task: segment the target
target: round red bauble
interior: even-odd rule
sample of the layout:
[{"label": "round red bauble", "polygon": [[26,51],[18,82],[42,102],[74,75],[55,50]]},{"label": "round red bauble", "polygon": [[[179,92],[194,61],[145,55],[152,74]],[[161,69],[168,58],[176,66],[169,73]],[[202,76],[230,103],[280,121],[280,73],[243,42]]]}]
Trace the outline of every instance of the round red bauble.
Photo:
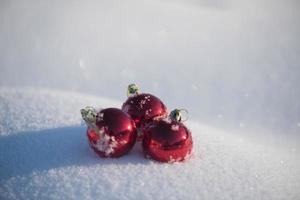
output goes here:
[{"label": "round red bauble", "polygon": [[134,122],[129,115],[125,113],[121,110],[117,108],[111,108],[103,109],[97,112],[92,107],[87,107],[81,111],[83,118],[86,122],[88,126],[87,133],[88,140],[91,147],[96,153],[102,157],[119,157],[127,153],[131,150],[134,145],[136,140],[137,134],[136,128]]},{"label": "round red bauble", "polygon": [[142,93],[140,94],[136,85],[132,84],[128,86],[128,98],[124,103],[122,106],[122,110],[130,115],[134,121],[137,127],[137,128],[141,129],[154,119],[157,118],[162,117],[167,115],[167,109],[163,102],[158,98],[155,96],[151,94],[146,93]]},{"label": "round red bauble", "polygon": [[144,130],[143,147],[144,154],[147,158],[151,158],[158,161],[163,162],[173,162],[182,161],[189,157],[191,153],[193,145],[192,137],[191,133],[185,125],[179,121],[175,120],[170,117],[154,121]]}]

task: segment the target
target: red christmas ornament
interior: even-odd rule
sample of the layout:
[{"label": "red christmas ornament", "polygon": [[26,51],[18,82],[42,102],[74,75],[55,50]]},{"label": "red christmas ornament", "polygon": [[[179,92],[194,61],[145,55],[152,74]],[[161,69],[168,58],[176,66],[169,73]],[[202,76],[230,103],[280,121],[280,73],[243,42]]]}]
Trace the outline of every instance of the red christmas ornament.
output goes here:
[{"label": "red christmas ornament", "polygon": [[144,130],[143,147],[145,157],[150,158],[162,162],[173,162],[182,161],[186,159],[191,153],[193,145],[192,137],[191,133],[185,125],[181,121],[181,110],[177,109],[173,110],[169,117],[160,120],[156,120]]},{"label": "red christmas ornament", "polygon": [[167,114],[167,109],[166,107],[160,99],[155,96],[151,94],[143,93],[140,94],[138,91],[138,87],[134,84],[132,84],[128,86],[128,98],[124,103],[122,106],[122,110],[127,113],[131,116],[135,123],[137,128],[141,130],[142,129],[150,122],[152,122],[153,119],[166,116]]},{"label": "red christmas ornament", "polygon": [[134,122],[129,115],[125,113],[121,110],[116,108],[110,108],[104,109],[98,112],[94,108],[90,107],[85,107],[87,108],[81,110],[82,117],[88,126],[87,133],[88,140],[91,147],[96,153],[102,157],[119,157],[127,153],[131,150],[134,145],[136,140],[137,134],[136,128]]}]

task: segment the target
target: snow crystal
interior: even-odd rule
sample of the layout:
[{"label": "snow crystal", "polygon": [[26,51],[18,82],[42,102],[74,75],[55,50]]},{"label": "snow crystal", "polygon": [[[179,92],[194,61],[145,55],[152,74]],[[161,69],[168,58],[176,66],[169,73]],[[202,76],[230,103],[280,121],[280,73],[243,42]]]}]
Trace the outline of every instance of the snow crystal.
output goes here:
[{"label": "snow crystal", "polygon": [[171,156],[170,157],[168,163],[173,164],[181,162],[182,158],[183,157],[179,157],[176,159]]},{"label": "snow crystal", "polygon": [[185,158],[179,157],[176,159],[172,157],[174,156],[170,156],[170,159],[168,163],[173,163],[171,164],[175,163],[188,162],[191,157],[192,157],[193,153],[191,152],[192,153],[188,153],[183,157]]},{"label": "snow crystal", "polygon": [[179,125],[175,124],[171,126],[171,129],[174,131],[178,131],[179,129]]}]

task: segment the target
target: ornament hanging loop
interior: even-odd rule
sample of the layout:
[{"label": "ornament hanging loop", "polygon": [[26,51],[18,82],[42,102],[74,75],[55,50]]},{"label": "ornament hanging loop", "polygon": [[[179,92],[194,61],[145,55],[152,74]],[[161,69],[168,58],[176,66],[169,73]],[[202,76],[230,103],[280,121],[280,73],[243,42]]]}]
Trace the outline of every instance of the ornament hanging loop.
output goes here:
[{"label": "ornament hanging loop", "polygon": [[135,95],[139,93],[139,89],[137,85],[135,84],[130,84],[129,86],[128,84],[127,96],[129,97]]},{"label": "ornament hanging loop", "polygon": [[184,122],[188,120],[188,111],[185,109],[175,109],[170,113],[169,117],[174,120],[180,122]]}]

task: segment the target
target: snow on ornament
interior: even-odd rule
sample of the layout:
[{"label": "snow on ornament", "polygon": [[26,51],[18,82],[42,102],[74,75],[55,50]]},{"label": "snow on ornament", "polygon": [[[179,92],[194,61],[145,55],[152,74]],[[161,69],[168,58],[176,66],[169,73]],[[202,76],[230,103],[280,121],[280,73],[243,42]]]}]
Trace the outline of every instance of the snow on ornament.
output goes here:
[{"label": "snow on ornament", "polygon": [[129,84],[127,93],[128,99],[124,102],[122,106],[122,110],[130,115],[134,121],[138,129],[139,137],[141,140],[142,136],[142,129],[144,128],[156,118],[165,117],[167,114],[167,109],[163,102],[157,97],[151,94],[145,93],[139,93],[139,90],[136,84]]},{"label": "snow on ornament", "polygon": [[91,147],[99,156],[104,157],[119,157],[127,153],[131,150],[135,143],[137,135],[136,127],[134,122],[129,115],[125,113],[121,110],[117,108],[109,108],[103,109],[98,112],[92,107],[87,107],[81,110],[81,114],[83,119],[86,123],[88,127],[87,130],[87,135],[89,143]]},{"label": "snow on ornament", "polygon": [[170,163],[183,161],[187,159],[190,155],[192,151],[193,145],[192,137],[191,133],[187,127],[182,123],[182,117],[183,109],[174,109],[168,117],[161,119],[155,120],[149,125],[145,128],[143,132],[144,136],[142,146],[143,144],[143,151],[146,158],[150,158],[162,162],[170,162]]}]

